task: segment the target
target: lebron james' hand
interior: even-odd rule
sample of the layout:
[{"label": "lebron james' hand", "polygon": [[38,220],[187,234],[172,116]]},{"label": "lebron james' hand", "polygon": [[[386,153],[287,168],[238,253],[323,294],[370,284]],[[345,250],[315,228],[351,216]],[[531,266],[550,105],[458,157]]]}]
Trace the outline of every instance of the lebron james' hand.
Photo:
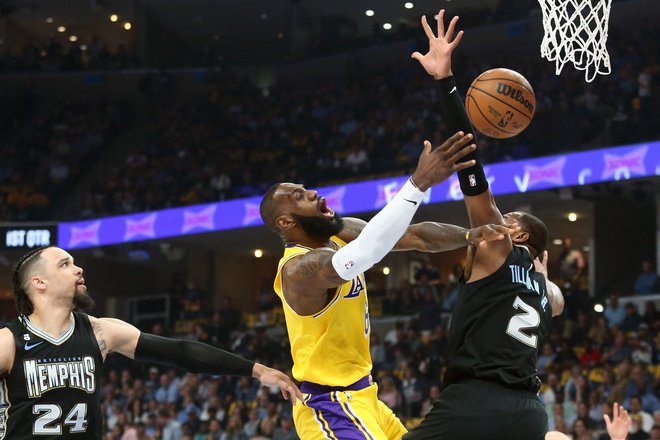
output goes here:
[{"label": "lebron james' hand", "polygon": [[432,186],[442,182],[446,180],[457,171],[468,168],[474,165],[474,161],[470,160],[458,163],[457,162],[476,149],[476,144],[467,145],[473,138],[472,134],[465,135],[463,132],[457,132],[447,140],[440,146],[434,149],[429,141],[424,141],[424,149],[420,156],[417,167],[412,176],[412,181],[421,191],[425,191]]},{"label": "lebron james' hand", "polygon": [[480,226],[469,230],[466,235],[466,238],[469,243],[473,245],[478,245],[482,247],[487,246],[489,241],[495,241],[502,240],[507,236],[515,233],[520,230],[520,226],[516,223],[512,224],[502,224],[504,225],[491,224]]}]

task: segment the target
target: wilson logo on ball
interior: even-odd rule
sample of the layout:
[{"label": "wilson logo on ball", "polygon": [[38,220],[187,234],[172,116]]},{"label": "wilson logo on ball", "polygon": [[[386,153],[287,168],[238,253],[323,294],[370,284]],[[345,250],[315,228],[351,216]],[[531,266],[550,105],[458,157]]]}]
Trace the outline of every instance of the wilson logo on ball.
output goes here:
[{"label": "wilson logo on ball", "polygon": [[528,110],[530,114],[534,114],[534,105],[528,100],[523,96],[523,91],[515,88],[510,85],[498,82],[496,92],[501,95],[507,96],[520,103]]}]

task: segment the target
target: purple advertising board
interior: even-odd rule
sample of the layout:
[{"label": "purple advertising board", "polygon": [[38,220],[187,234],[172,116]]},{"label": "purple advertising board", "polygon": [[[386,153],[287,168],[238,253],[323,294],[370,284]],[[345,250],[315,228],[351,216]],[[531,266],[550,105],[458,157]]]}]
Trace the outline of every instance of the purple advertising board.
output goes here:
[{"label": "purple advertising board", "polygon": [[[259,213],[260,196],[243,199],[82,221],[58,224],[58,245],[66,250],[100,246],[263,225]],[[660,175],[660,141],[626,146],[492,164],[484,167],[493,192],[497,195],[535,191],[561,187],[585,185],[607,181],[632,179]],[[328,205],[341,214],[352,214],[380,209],[394,196],[406,180],[406,175],[369,181],[316,188],[326,198]],[[429,190],[424,203],[439,203],[458,200],[462,198],[457,178],[453,175],[451,179]]]}]

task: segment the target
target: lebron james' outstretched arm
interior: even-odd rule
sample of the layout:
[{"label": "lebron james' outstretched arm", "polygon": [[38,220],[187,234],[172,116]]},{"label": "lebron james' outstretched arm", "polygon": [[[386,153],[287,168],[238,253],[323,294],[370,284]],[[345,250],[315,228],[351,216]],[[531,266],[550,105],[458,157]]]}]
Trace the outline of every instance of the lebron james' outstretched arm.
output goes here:
[{"label": "lebron james' outstretched arm", "polygon": [[[446,179],[453,171],[473,164],[468,161],[457,165],[456,160],[473,150],[473,146],[464,147],[471,138],[456,135],[432,152],[430,143],[426,143],[416,171],[411,178],[385,208],[367,223],[359,219],[347,218],[343,220],[343,228],[335,235],[348,244],[337,251],[322,243],[308,252],[286,261],[282,268],[282,282],[287,303],[298,313],[304,315],[316,313],[327,304],[328,290],[341,285],[363,272],[379,261],[396,246],[395,250],[415,249],[436,252],[445,251],[493,240],[500,240],[514,231],[515,227],[490,225],[471,230],[455,226],[428,222],[411,226],[407,226],[424,197],[424,191],[434,184]],[[280,184],[272,194],[264,196],[263,214],[267,224],[273,224],[282,230],[292,230],[296,224],[296,219],[291,210],[307,211],[311,209],[318,211],[317,206],[325,206],[324,201],[314,190],[305,190],[302,185]],[[270,204],[277,206],[278,211],[270,213]],[[296,243],[296,238],[288,240]]]},{"label": "lebron james' outstretched arm", "polygon": [[[328,290],[341,285],[365,271],[383,258],[390,251],[405,232],[412,218],[425,196],[425,192],[432,186],[445,180],[456,171],[474,164],[470,162],[456,163],[476,147],[470,144],[472,137],[456,133],[434,151],[430,143],[426,142],[417,167],[412,176],[395,197],[363,228],[359,223],[348,223],[348,229],[358,233],[354,240],[337,251],[328,247],[319,247],[286,262],[282,269],[282,279],[287,302],[298,314],[308,314],[315,313],[326,305]],[[317,206],[318,194],[314,191],[306,190],[298,185],[282,184],[271,197],[279,206],[292,207],[301,210],[307,209],[307,205]],[[295,218],[287,214],[276,215],[272,222],[283,230],[295,227],[296,222]]]}]

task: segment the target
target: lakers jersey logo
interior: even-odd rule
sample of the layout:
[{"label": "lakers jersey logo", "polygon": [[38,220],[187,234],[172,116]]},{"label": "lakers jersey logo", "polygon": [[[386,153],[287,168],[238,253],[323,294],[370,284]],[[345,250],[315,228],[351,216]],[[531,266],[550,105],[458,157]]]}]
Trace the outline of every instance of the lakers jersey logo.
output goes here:
[{"label": "lakers jersey logo", "polygon": [[43,394],[53,389],[62,388],[66,387],[80,389],[92,394],[96,391],[95,374],[96,368],[94,358],[90,356],[63,359],[59,358],[55,359],[31,360],[24,361],[24,369],[27,393],[30,398],[39,397]]},{"label": "lakers jersey logo", "polygon": [[351,285],[347,294],[342,297],[346,299],[354,298],[358,297],[363,290],[365,285],[362,273],[355,278],[351,280]]}]

